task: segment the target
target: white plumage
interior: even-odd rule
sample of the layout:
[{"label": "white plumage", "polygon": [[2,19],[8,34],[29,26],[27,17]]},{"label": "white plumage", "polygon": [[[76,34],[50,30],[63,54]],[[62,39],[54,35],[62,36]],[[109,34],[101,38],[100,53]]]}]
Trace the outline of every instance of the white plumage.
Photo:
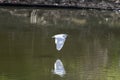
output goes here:
[{"label": "white plumage", "polygon": [[55,38],[56,49],[59,51],[61,50],[63,46],[68,35],[66,34],[59,34],[55,35],[51,38]]}]

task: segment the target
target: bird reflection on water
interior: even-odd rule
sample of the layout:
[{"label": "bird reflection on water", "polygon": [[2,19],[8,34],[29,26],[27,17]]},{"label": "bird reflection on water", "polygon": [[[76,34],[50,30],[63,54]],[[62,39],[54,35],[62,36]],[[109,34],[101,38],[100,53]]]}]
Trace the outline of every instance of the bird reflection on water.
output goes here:
[{"label": "bird reflection on water", "polygon": [[66,73],[65,68],[64,70],[64,66],[61,60],[59,59],[58,58],[54,64],[53,74],[56,74],[60,76],[61,77],[63,77]]}]

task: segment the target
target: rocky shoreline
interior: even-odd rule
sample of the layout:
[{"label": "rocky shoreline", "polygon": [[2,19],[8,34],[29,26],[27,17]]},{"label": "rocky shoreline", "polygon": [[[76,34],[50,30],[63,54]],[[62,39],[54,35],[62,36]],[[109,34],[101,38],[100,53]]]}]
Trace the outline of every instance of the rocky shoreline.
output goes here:
[{"label": "rocky shoreline", "polygon": [[100,1],[96,0],[97,1],[92,1],[78,0],[61,0],[63,1],[57,0],[0,0],[0,5],[3,4],[3,5],[6,4],[14,4],[18,5],[16,4],[27,5],[43,5],[41,6],[46,5],[49,7],[51,6],[56,7],[62,7],[60,6],[65,7],[77,7],[75,8],[81,7],[85,8],[89,8],[93,9],[91,8],[102,9],[107,9],[116,10],[120,10],[120,0],[106,1],[102,1],[104,0]]}]

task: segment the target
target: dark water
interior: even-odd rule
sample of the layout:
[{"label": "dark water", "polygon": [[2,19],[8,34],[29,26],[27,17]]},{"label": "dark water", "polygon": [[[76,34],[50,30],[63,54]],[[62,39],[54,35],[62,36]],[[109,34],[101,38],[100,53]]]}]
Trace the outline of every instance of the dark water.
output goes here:
[{"label": "dark water", "polygon": [[[28,9],[8,8],[0,8],[0,80],[120,80],[120,12],[103,11],[87,10],[89,11],[83,10],[64,10],[36,9]],[[68,35],[66,39],[65,43],[61,50],[59,51],[56,49],[55,40],[51,37],[57,34],[66,34]],[[54,70],[54,66],[55,64],[62,65],[62,67],[57,67],[64,70],[64,75],[60,76],[59,74],[55,74]]]}]

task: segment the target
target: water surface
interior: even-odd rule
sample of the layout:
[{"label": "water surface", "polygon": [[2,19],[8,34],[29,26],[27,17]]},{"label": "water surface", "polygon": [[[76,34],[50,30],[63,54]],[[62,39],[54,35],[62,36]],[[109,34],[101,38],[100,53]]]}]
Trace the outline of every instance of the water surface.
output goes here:
[{"label": "water surface", "polygon": [[[59,10],[51,9],[53,10],[47,9],[27,9],[19,8],[21,9],[15,8],[0,8],[0,80],[120,80],[120,35],[119,37],[120,31],[120,13],[118,12],[105,11],[87,10],[63,10],[57,9]],[[60,51],[56,50],[55,40],[51,37],[57,34],[67,34],[66,43],[65,41],[64,45]],[[59,74],[54,74],[53,72],[57,59],[61,62],[57,65],[62,65],[61,69],[65,71],[65,72],[64,76],[60,76]]]}]

